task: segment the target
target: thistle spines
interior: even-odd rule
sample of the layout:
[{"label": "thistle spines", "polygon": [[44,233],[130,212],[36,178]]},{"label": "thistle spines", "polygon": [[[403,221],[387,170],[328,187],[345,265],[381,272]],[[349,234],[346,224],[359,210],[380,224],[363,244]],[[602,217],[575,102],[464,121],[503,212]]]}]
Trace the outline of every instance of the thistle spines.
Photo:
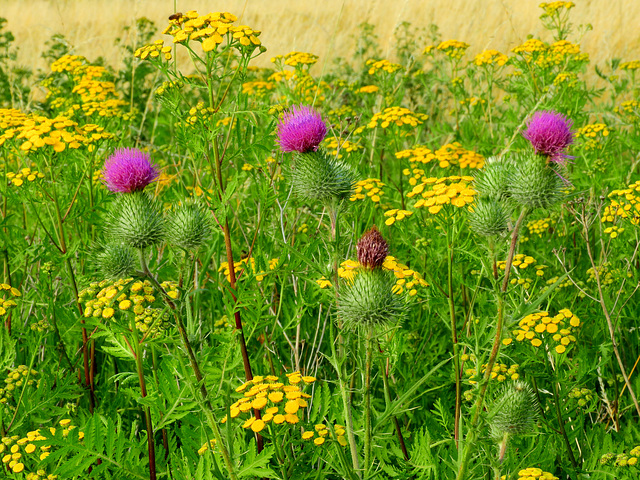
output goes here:
[{"label": "thistle spines", "polygon": [[295,194],[306,201],[319,202],[326,205],[342,201],[350,197],[353,193],[356,176],[350,167],[343,162],[320,151],[304,153],[298,153],[294,154],[295,161],[291,176],[293,189]]},{"label": "thistle spines", "polygon": [[211,221],[202,207],[199,203],[192,201],[188,201],[174,209],[167,223],[167,237],[170,242],[175,245],[186,250],[197,250],[211,235]]},{"label": "thistle spines", "polygon": [[165,238],[165,224],[159,202],[143,191],[140,191],[125,195],[120,195],[112,205],[107,234],[111,237],[113,243],[121,243],[137,249],[143,249],[158,244]]}]

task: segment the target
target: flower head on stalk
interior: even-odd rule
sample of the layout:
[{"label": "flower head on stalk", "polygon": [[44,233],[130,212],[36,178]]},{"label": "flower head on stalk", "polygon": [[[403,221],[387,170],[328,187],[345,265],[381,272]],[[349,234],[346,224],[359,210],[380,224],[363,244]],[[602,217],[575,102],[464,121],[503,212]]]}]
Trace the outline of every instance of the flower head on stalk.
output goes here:
[{"label": "flower head on stalk", "polygon": [[365,233],[357,243],[357,254],[360,264],[369,269],[381,268],[388,254],[389,248],[387,243],[378,230],[376,226],[373,226],[370,230]]},{"label": "flower head on stalk", "polygon": [[125,193],[130,193],[143,190],[149,184],[157,179],[159,175],[159,171],[157,165],[150,163],[150,155],[134,148],[122,148],[115,151],[105,162],[103,170],[103,174],[107,188],[112,192]]},{"label": "flower head on stalk", "polygon": [[573,125],[573,121],[560,113],[553,111],[540,111],[535,113],[529,121],[523,135],[533,146],[536,154],[547,156],[549,161],[564,164],[569,157],[566,153],[566,148],[573,143],[573,132],[570,130]]},{"label": "flower head on stalk", "polygon": [[283,152],[295,152],[304,153],[317,151],[320,144],[325,137],[327,132],[327,127],[319,113],[311,107],[305,106],[293,106],[289,111],[285,113],[277,129],[278,143]]}]

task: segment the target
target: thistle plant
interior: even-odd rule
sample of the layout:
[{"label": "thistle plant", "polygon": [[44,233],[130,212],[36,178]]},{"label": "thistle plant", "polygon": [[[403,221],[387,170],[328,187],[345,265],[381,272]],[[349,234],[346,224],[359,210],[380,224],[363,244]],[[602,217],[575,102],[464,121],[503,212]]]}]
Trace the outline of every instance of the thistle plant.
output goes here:
[{"label": "thistle plant", "polygon": [[509,440],[517,436],[530,433],[534,428],[539,415],[540,407],[534,392],[530,386],[525,382],[517,380],[506,385],[495,400],[489,412],[489,421],[492,438],[498,442],[499,448],[498,460],[501,464],[504,459]]},{"label": "thistle plant", "polygon": [[394,292],[395,279],[394,274],[382,268],[389,246],[375,226],[361,237],[357,244],[357,255],[361,267],[355,277],[341,289],[338,301],[337,316],[345,327],[356,331],[365,341],[364,369],[364,465],[365,477],[369,474],[372,464],[371,381],[373,352],[375,333],[398,322],[405,312],[405,300]]},{"label": "thistle plant", "polygon": [[306,106],[294,107],[285,113],[277,128],[278,144],[283,152],[294,152],[294,164],[291,170],[291,180],[294,193],[303,200],[310,202],[317,202],[330,208],[333,222],[336,210],[342,202],[352,195],[355,182],[355,175],[349,167],[338,159],[319,150],[320,144],[327,134],[327,127],[319,113],[310,107]]}]

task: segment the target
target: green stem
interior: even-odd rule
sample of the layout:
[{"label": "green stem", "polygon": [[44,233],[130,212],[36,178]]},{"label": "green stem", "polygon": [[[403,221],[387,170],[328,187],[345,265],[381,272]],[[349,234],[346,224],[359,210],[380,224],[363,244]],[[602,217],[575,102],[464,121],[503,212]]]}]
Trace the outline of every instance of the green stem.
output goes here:
[{"label": "green stem", "polygon": [[478,436],[478,423],[483,406],[492,371],[499,353],[502,337],[502,332],[504,324],[504,298],[508,285],[510,270],[512,265],[520,229],[523,221],[528,211],[526,207],[523,208],[513,230],[509,252],[505,264],[505,279],[500,289],[496,294],[498,304],[496,333],[484,376],[480,383],[478,396],[476,401],[475,410],[470,425],[470,429],[465,440],[464,451],[457,476],[457,480],[463,480],[465,477],[469,461]]},{"label": "green stem", "polygon": [[[389,360],[387,357],[386,362],[386,367],[381,363],[380,368],[383,374],[382,376],[383,380],[384,391],[385,401],[388,409],[391,405],[391,395],[390,390],[388,372],[389,364]],[[400,446],[405,460],[409,462],[409,457],[408,453],[398,418],[394,414],[392,417],[394,425]]]},{"label": "green stem", "polygon": [[364,426],[365,430],[364,441],[364,477],[368,478],[369,472],[372,465],[371,452],[372,448],[371,443],[372,439],[371,416],[371,375],[372,365],[373,343],[373,327],[369,325],[365,347],[365,380],[364,403]]},{"label": "green stem", "polygon": [[455,405],[454,428],[454,438],[456,443],[456,447],[458,447],[460,431],[461,401],[461,382],[460,369],[459,348],[456,321],[454,296],[453,281],[453,268],[454,248],[452,239],[448,237],[448,298],[451,328],[454,362],[456,396]]},{"label": "green stem", "polygon": [[[157,476],[156,471],[155,446],[153,428],[151,414],[149,405],[143,408],[144,412],[147,434],[149,465],[149,476],[150,480],[156,480]],[[133,335],[136,365],[138,375],[142,399],[147,397],[146,383],[144,377],[144,372],[142,360],[143,355],[142,348],[139,339],[135,320],[132,316],[131,323],[131,330]]]},{"label": "green stem", "polygon": [[160,292],[166,304],[172,310],[184,347],[186,351],[200,391],[201,399],[198,399],[209,425],[213,432],[218,446],[228,471],[229,476],[231,480],[237,480],[237,474],[226,445],[223,440],[219,427],[212,413],[213,408],[209,399],[206,384],[191,345],[185,328],[180,315],[175,304],[161,285],[149,270],[143,251],[141,249],[140,254],[142,272]]},{"label": "green stem", "polygon": [[571,444],[566,432],[560,408],[560,397],[558,385],[558,382],[554,381],[553,383],[554,391],[554,401],[555,409],[560,431],[562,436],[572,465],[574,469],[578,469],[578,464],[575,457],[571,447]]},{"label": "green stem", "polygon": [[[352,466],[357,473],[360,478],[360,469],[356,442],[354,433],[354,429],[349,391],[347,383],[344,378],[342,370],[342,363],[336,366],[340,391],[343,404],[343,410],[345,421],[348,441],[349,443],[352,460]],[[338,363],[335,345],[335,328],[332,321],[331,323],[330,330],[332,334],[332,340],[331,345],[333,358],[334,357]]]},{"label": "green stem", "polygon": [[275,450],[276,457],[278,460],[282,474],[282,480],[288,480],[288,476],[286,467],[285,462],[285,457],[283,452],[278,442],[277,434],[276,430],[270,422],[269,429],[271,433],[273,441],[272,442],[274,446]]}]

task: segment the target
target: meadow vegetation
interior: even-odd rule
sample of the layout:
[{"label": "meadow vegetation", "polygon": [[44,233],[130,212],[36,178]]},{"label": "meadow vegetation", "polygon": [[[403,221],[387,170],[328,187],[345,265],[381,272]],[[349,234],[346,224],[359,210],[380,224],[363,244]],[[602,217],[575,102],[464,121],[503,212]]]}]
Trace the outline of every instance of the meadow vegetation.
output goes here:
[{"label": "meadow vegetation", "polygon": [[637,479],[640,448],[638,399],[640,251],[640,59],[612,56],[597,65],[581,44],[572,1],[540,4],[535,34],[509,49],[483,49],[417,24],[399,23],[388,48],[381,48],[374,25],[363,23],[353,34],[354,49],[317,70],[318,52],[297,50],[269,56],[259,23],[245,25],[232,13],[170,12],[160,31],[149,18],[136,19],[134,42],[117,42],[123,59],[116,65],[71,51],[65,36],[55,35],[42,47],[47,69],[18,64],[12,25],[0,18],[0,319],[0,470],[9,479],[350,479]]}]

